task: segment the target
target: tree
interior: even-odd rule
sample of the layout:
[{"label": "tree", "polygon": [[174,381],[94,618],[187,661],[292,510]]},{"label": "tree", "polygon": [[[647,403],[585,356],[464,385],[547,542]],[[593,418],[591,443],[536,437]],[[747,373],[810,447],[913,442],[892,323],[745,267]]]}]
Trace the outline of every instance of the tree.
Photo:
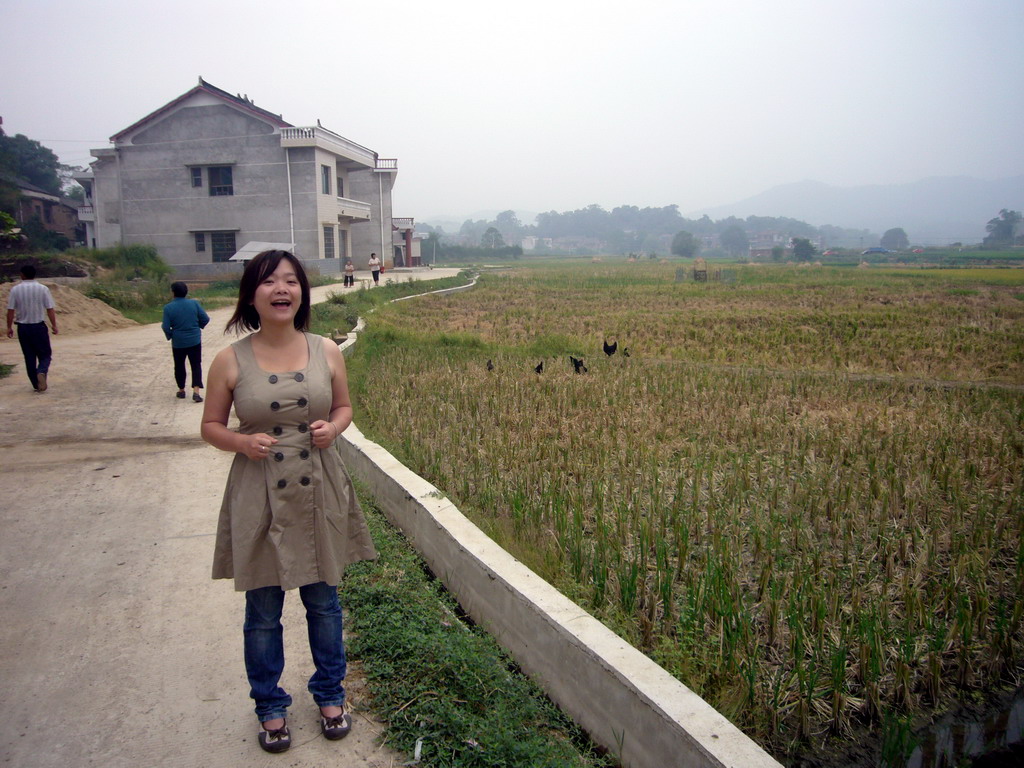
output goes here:
[{"label": "tree", "polygon": [[905,232],[902,228],[893,228],[886,231],[883,235],[880,242],[881,247],[891,250],[904,250],[909,247],[909,239]]},{"label": "tree", "polygon": [[986,226],[986,231],[990,234],[983,239],[983,247],[991,248],[1015,245],[1016,239],[1016,229],[1022,219],[1021,213],[1014,210],[1002,209],[999,216],[990,220]]},{"label": "tree", "polygon": [[674,236],[671,247],[671,253],[687,258],[691,258],[697,255],[701,245],[694,235],[686,231],[680,231]]},{"label": "tree", "polygon": [[513,210],[506,210],[498,214],[493,224],[498,230],[506,241],[519,241],[523,226],[521,222]]},{"label": "tree", "polygon": [[0,171],[23,179],[53,195],[60,195],[62,186],[59,172],[61,165],[55,153],[38,142],[18,133],[13,138],[0,132]]},{"label": "tree", "polygon": [[809,239],[796,237],[792,241],[794,258],[798,261],[810,261],[816,253],[816,249]]},{"label": "tree", "polygon": [[481,239],[481,246],[487,248],[505,248],[505,243],[500,232],[495,227],[491,226],[484,233]]},{"label": "tree", "polygon": [[719,241],[722,247],[731,255],[735,257],[748,255],[749,251],[749,240],[746,231],[738,225],[729,225],[719,236]]}]

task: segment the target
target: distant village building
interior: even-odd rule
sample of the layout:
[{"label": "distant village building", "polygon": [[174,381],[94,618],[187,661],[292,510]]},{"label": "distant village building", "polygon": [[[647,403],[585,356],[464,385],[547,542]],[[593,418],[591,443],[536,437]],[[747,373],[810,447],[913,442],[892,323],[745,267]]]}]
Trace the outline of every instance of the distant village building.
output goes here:
[{"label": "distant village building", "polygon": [[19,226],[23,227],[34,219],[38,220],[43,229],[62,235],[73,245],[82,242],[84,237],[84,230],[80,228],[78,217],[78,203],[72,199],[54,195],[23,179],[12,175],[0,174],[0,179],[19,193],[14,213],[14,217]]},{"label": "distant village building", "polygon": [[292,245],[302,259],[350,259],[363,270],[372,251],[388,262],[400,248],[409,249],[410,240],[404,238],[401,246],[394,245],[391,195],[397,174],[397,160],[380,158],[378,154],[319,125],[296,127],[278,115],[256,106],[248,97],[225,92],[201,79],[194,88],[111,137],[112,148],[94,149],[90,171],[75,177],[86,191],[86,205],[78,213],[86,228],[86,243],[93,247],[135,244],[153,244],[169,265],[224,263],[249,242]]},{"label": "distant village building", "polygon": [[422,235],[416,235],[414,218],[392,218],[392,233],[393,262],[395,266],[421,266],[421,249]]}]

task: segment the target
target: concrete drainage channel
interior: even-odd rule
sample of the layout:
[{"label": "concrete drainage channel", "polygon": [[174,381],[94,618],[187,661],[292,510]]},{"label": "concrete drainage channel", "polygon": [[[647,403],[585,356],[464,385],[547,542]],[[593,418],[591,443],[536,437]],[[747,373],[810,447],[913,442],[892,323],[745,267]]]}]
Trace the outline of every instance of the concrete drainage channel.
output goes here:
[{"label": "concrete drainage channel", "polygon": [[[353,424],[337,445],[350,472],[368,486],[390,522],[403,532],[471,618],[497,639],[523,669],[559,707],[628,768],[664,768],[668,766],[754,768],[781,768],[778,762],[687,687],[611,631],[496,544],[462,514],[439,490],[404,466],[386,450],[365,438]],[[345,355],[350,354],[364,325],[362,318],[340,347]],[[469,285],[430,293],[443,293],[473,287]]]}]

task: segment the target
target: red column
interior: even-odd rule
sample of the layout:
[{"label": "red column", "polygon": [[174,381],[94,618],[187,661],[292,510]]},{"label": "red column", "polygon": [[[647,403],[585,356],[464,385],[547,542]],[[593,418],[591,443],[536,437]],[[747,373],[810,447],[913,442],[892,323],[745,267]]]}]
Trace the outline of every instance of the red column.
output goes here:
[{"label": "red column", "polygon": [[405,238],[407,261],[410,266],[419,266],[419,259],[417,258],[414,264],[412,253],[412,239],[413,229],[405,229]]}]

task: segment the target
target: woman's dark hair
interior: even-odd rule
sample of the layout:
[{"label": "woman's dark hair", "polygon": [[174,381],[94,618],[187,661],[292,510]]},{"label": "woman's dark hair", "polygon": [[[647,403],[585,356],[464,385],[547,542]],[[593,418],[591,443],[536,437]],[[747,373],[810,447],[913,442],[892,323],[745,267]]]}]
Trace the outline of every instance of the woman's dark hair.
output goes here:
[{"label": "woman's dark hair", "polygon": [[268,250],[260,253],[247,263],[240,282],[238,302],[233,314],[226,325],[225,332],[256,330],[260,329],[260,318],[253,304],[257,287],[277,269],[282,259],[288,259],[294,268],[301,288],[301,304],[293,320],[296,330],[305,331],[309,328],[311,299],[308,279],[300,261],[294,254],[283,250]]},{"label": "woman's dark hair", "polygon": [[188,295],[188,287],[186,283],[177,280],[176,282],[172,283],[170,287],[173,295],[178,298],[182,298]]}]

